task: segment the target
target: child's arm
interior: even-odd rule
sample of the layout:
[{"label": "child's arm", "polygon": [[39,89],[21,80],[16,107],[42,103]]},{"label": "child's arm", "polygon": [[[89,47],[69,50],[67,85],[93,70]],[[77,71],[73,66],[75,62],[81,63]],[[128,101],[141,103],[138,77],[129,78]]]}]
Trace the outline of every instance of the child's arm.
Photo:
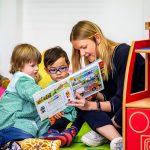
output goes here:
[{"label": "child's arm", "polygon": [[27,101],[29,101],[33,103],[34,103],[33,94],[34,94],[42,89],[41,88],[39,85],[38,86],[34,80],[29,78],[29,77],[24,76],[22,77],[16,82],[15,87],[18,95],[23,99]]},{"label": "child's arm", "polygon": [[42,78],[42,76],[38,73],[37,73],[34,78],[36,83],[38,84],[38,83]]}]

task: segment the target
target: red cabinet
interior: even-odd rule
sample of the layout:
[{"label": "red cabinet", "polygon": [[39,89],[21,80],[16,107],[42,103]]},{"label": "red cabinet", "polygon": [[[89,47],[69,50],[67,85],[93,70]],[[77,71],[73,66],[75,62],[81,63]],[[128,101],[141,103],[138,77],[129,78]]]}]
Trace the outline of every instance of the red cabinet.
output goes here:
[{"label": "red cabinet", "polygon": [[[130,50],[126,71],[124,86],[123,101],[123,150],[150,150],[150,40],[143,40],[141,41],[137,41],[133,42]],[[140,92],[131,94],[131,92],[130,94],[131,88],[132,78],[135,61],[136,55],[138,53],[144,53],[145,55],[145,90]]]}]

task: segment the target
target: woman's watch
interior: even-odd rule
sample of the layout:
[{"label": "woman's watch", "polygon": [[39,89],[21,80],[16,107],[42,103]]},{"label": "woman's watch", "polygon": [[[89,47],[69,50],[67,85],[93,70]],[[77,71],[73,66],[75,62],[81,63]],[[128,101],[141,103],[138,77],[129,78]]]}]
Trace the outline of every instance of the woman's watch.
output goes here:
[{"label": "woman's watch", "polygon": [[96,100],[97,106],[97,110],[100,111],[101,111],[101,107],[100,102],[99,100]]}]

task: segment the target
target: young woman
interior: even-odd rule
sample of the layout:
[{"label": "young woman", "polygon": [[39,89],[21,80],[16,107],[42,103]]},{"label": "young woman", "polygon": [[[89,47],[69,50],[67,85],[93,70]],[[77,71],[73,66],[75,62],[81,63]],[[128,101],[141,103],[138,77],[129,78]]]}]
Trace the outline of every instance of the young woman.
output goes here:
[{"label": "young woman", "polygon": [[[104,62],[104,69],[105,71],[103,76],[105,89],[100,92],[102,101],[88,101],[81,96],[77,93],[78,100],[72,100],[67,106],[75,106],[79,108],[78,112],[82,117],[90,126],[94,130],[88,133],[82,137],[82,140],[85,144],[95,146],[102,144],[101,139],[103,139],[103,136],[111,141],[110,146],[111,150],[118,150],[122,149],[122,140],[121,133],[117,132],[121,129],[122,123],[122,105],[123,89],[125,72],[129,50],[130,50],[130,46],[124,43],[118,43],[111,40],[105,37],[102,32],[99,26],[92,22],[88,21],[80,21],[73,27],[70,36],[70,40],[73,46],[72,53],[72,61],[73,73],[81,69],[81,57],[85,57],[84,58],[85,65],[93,62],[99,58]],[[141,55],[137,54],[136,63],[134,70],[134,74],[132,90],[131,92],[136,92],[144,89],[144,78],[145,76],[144,71],[144,67],[145,63],[144,59]],[[100,111],[94,111],[98,109]]]}]

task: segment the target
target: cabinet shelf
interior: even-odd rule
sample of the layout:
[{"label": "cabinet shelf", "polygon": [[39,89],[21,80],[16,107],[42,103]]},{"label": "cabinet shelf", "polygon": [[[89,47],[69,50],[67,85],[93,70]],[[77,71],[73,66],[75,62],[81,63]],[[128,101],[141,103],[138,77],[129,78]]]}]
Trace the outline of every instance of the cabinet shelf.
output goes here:
[{"label": "cabinet shelf", "polygon": [[137,108],[149,108],[150,110],[150,97],[142,99],[141,99],[137,101],[132,102],[125,104],[126,107]]}]

